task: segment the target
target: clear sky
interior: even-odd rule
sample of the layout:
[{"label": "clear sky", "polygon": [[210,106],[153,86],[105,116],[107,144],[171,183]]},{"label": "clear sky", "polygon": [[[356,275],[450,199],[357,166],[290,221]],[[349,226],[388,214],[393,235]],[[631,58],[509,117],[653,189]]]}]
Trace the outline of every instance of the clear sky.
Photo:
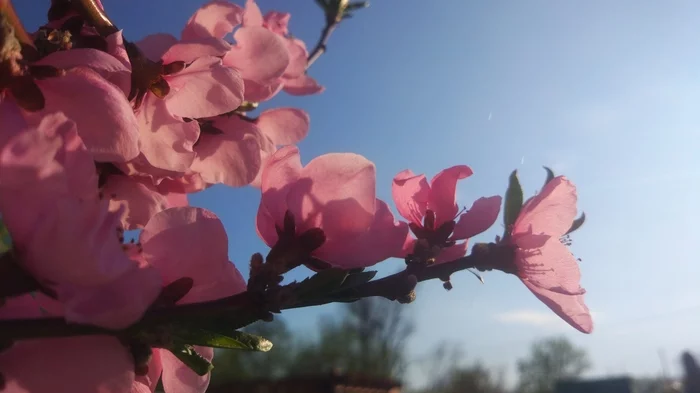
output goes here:
[{"label": "clear sky", "polygon": [[[362,154],[377,164],[378,195],[389,202],[392,175],[407,168],[430,175],[455,164],[469,164],[476,174],[458,185],[459,204],[468,206],[477,197],[504,193],[509,172],[518,168],[527,193],[534,193],[544,180],[543,164],[572,179],[579,188],[579,206],[589,216],[586,225],[574,235],[573,253],[582,258],[582,281],[596,324],[594,334],[584,336],[557,319],[514,277],[496,273],[486,274],[484,286],[466,272],[453,277],[454,290],[446,293],[439,282],[423,283],[416,302],[410,306],[419,325],[410,350],[416,358],[444,339],[461,343],[469,358],[507,369],[512,378],[515,358],[525,355],[532,339],[562,333],[590,352],[594,365],[590,375],[633,374],[648,375],[660,373],[659,349],[664,351],[673,369],[677,371],[677,353],[684,348],[700,350],[700,260],[695,249],[700,208],[700,45],[700,3],[692,0],[657,1],[635,0],[546,1],[374,0],[372,6],[343,23],[331,39],[328,52],[311,68],[311,74],[328,89],[321,95],[297,98],[282,94],[262,107],[293,106],[305,109],[311,116],[311,134],[299,145],[305,162],[322,153],[348,151]],[[215,187],[191,198],[191,204],[211,209],[221,217],[229,233],[231,258],[245,275],[251,253],[267,251],[253,229],[260,191],[251,188],[235,189]],[[156,32],[179,34],[181,27],[203,1],[167,0],[103,0],[108,12],[131,40]],[[313,0],[259,0],[263,12],[272,9],[292,12],[291,33],[314,46],[324,19]],[[332,306],[288,313],[287,322],[312,336],[318,315],[334,310]],[[45,2],[15,1],[29,28],[38,26],[45,14]],[[496,227],[477,240],[490,240],[502,230]],[[380,271],[389,272],[399,268],[401,263],[390,263]]]}]

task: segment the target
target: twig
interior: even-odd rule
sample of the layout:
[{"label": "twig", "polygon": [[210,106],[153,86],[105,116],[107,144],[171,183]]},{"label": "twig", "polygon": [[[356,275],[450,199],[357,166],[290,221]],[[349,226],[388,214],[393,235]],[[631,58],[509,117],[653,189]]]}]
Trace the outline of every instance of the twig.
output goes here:
[{"label": "twig", "polygon": [[[512,258],[513,249],[506,246],[494,246],[485,251],[473,253],[453,261],[420,268],[408,268],[404,271],[311,301],[300,302],[292,298],[288,303],[279,306],[280,310],[339,302],[350,302],[366,297],[380,296],[392,300],[400,300],[410,297],[417,282],[433,279],[448,279],[451,274],[471,268],[486,268],[499,265],[499,261],[505,258]],[[134,331],[163,324],[203,318],[225,317],[230,328],[235,329],[245,326],[270,314],[265,308],[264,297],[260,294],[246,291],[239,294],[213,301],[149,310],[140,322],[128,329]],[[85,335],[106,334],[117,335],[124,332],[106,330],[94,326],[68,323],[62,318],[42,318],[38,319],[0,320],[0,342],[43,337],[61,337]],[[280,288],[289,289],[293,284],[289,284]]]},{"label": "twig", "polygon": [[323,30],[318,42],[308,57],[307,62],[306,69],[310,68],[313,63],[326,51],[326,46],[329,39],[331,35],[339,23],[334,19],[332,20],[327,20],[326,25]]},{"label": "twig", "polygon": [[117,28],[102,9],[98,5],[94,0],[75,0],[71,2],[74,6],[74,9],[87,21],[93,26],[102,37],[105,37],[117,32]]}]

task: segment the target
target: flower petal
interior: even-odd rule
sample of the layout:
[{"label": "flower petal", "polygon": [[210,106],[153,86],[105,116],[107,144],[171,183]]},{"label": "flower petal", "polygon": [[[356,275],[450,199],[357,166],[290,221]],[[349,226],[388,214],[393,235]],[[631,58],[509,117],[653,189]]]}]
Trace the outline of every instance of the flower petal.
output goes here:
[{"label": "flower petal", "polygon": [[65,319],[70,322],[96,325],[110,329],[124,329],[141,319],[144,313],[158,297],[162,287],[161,279],[158,271],[149,265],[141,266],[132,263],[132,268],[116,279],[106,284],[93,287],[84,287],[64,285],[57,288],[58,299],[64,306]]},{"label": "flower petal", "polygon": [[264,26],[277,34],[285,36],[288,35],[288,24],[291,16],[289,13],[285,13],[276,11],[270,11],[264,15]]},{"label": "flower petal", "polygon": [[178,42],[177,38],[170,34],[162,33],[158,33],[156,34],[152,34],[145,37],[136,43],[136,45],[146,56],[149,59],[156,62],[160,61],[164,54],[174,45]]},{"label": "flower petal", "polygon": [[256,217],[256,231],[258,235],[269,247],[273,247],[276,243],[278,239],[276,228],[276,221],[267,210],[267,209],[261,200]]},{"label": "flower petal", "polygon": [[162,56],[163,63],[166,64],[176,61],[183,61],[188,64],[193,62],[202,57],[222,57],[231,49],[231,45],[221,39],[210,37],[205,37],[192,40],[179,42],[171,46]]},{"label": "flower petal", "polygon": [[261,113],[256,122],[261,131],[276,145],[283,145],[296,144],[306,137],[308,133],[310,125],[309,115],[304,110],[293,108],[274,108],[276,109],[267,110]]},{"label": "flower petal", "polygon": [[242,77],[247,80],[252,80],[259,83],[267,83],[282,76],[289,63],[289,56],[284,38],[281,37],[262,27],[243,27],[235,32],[234,37],[236,44],[223,59],[225,65],[237,68],[241,73]]},{"label": "flower petal", "polygon": [[428,208],[434,211],[436,215],[436,219],[435,226],[438,227],[445,222],[455,219],[458,211],[458,208],[455,202],[456,196],[456,185],[457,181],[471,176],[473,172],[468,166],[462,165],[448,168],[440,172],[432,179],[430,184],[431,190],[428,203]]},{"label": "flower petal", "polygon": [[442,250],[436,258],[435,263],[439,263],[450,262],[465,256],[467,251],[468,243],[467,241],[463,241],[455,244]]},{"label": "flower petal", "polygon": [[132,176],[112,175],[107,178],[107,181],[103,187],[102,192],[109,201],[111,211],[116,211],[123,207],[124,213],[121,217],[121,224],[125,230],[139,229],[144,227],[153,215],[170,207],[183,206],[187,205],[186,201],[179,201],[174,204],[166,195],[160,193],[148,178]]},{"label": "flower petal", "polygon": [[350,153],[333,153],[323,155],[312,160],[302,169],[301,176],[291,188],[287,197],[288,206],[296,218],[297,228],[301,231],[313,228],[322,228],[328,237],[355,236],[365,232],[374,221],[376,176],[374,164],[362,156]]},{"label": "flower petal", "polygon": [[284,86],[283,90],[287,93],[294,96],[302,96],[316,94],[321,93],[326,89],[317,83],[317,81],[306,74],[304,74],[296,78],[284,80]]},{"label": "flower petal", "polygon": [[263,26],[263,17],[261,12],[258,6],[254,0],[246,0],[244,16],[243,17],[243,26]]},{"label": "flower petal", "polygon": [[300,178],[302,169],[299,152],[297,146],[289,146],[281,148],[271,156],[262,170],[262,178],[261,187],[262,195],[261,202],[265,207],[270,216],[274,219],[276,224],[282,228],[285,214],[288,209],[287,201],[287,197],[291,185],[295,183]]},{"label": "flower petal", "polygon": [[405,170],[394,176],[392,187],[392,196],[396,207],[400,215],[411,222],[422,227],[422,221],[427,209],[428,200],[430,193],[430,188],[424,175],[416,175],[410,170]]},{"label": "flower petal", "polygon": [[[76,123],[79,135],[96,161],[105,162],[122,162],[135,158],[138,154],[139,140],[138,125],[131,106],[121,90],[94,71],[80,67],[68,71],[65,76],[43,79],[37,81],[46,100],[45,109],[31,116],[45,116],[48,112],[60,111]],[[70,92],[72,99],[66,99],[66,92]]]},{"label": "flower petal", "polygon": [[[223,280],[232,284],[236,281],[229,270],[228,249],[228,238],[221,222],[214,214],[205,209],[189,207],[178,207],[166,210],[155,215],[142,231],[140,238],[143,250],[142,256],[152,265],[156,267],[160,272],[166,285],[183,277],[193,278],[195,287],[209,287]],[[240,284],[245,288],[243,281],[229,288],[233,292],[241,290]]]},{"label": "flower petal", "polygon": [[[211,373],[201,376],[198,375],[178,359],[170,352],[166,350],[160,351],[163,368],[162,380],[164,390],[168,393],[204,393],[209,384]],[[195,346],[195,350],[203,357],[210,361],[213,359],[214,352],[212,348]]]},{"label": "flower petal", "polygon": [[203,57],[197,59],[184,70],[168,78],[168,82],[171,89],[169,94],[165,98],[166,107],[173,115],[185,118],[202,118],[215,116],[232,111],[239,107],[243,99],[243,81],[237,71],[231,68],[222,66],[220,58],[211,57]]},{"label": "flower petal", "polygon": [[451,240],[461,240],[468,239],[481,233],[487,230],[493,225],[497,218],[500,211],[501,201],[501,196],[494,196],[490,197],[484,197],[477,199],[469,210],[461,215],[454,229]]},{"label": "flower petal", "polygon": [[517,247],[515,258],[518,274],[521,279],[529,281],[532,285],[555,292],[570,294],[580,294],[584,291],[580,286],[580,270],[576,260],[567,247],[556,238],[550,237],[541,247],[527,249],[527,241],[531,238],[538,238],[538,234],[531,236],[523,236],[515,239]]},{"label": "flower petal", "polygon": [[593,321],[588,308],[585,304],[583,294],[575,295],[564,294],[548,290],[538,287],[527,281],[523,280],[525,285],[534,295],[571,326],[584,333],[591,333],[593,330]]},{"label": "flower petal", "polygon": [[291,79],[302,77],[306,71],[308,62],[307,61],[308,53],[302,41],[295,38],[287,38],[286,40],[287,48],[289,52],[290,62],[284,73],[284,78]]},{"label": "flower petal", "polygon": [[328,238],[326,242],[313,253],[314,256],[337,267],[348,269],[370,266],[400,254],[408,233],[408,225],[404,222],[396,222],[387,204],[377,198],[376,203],[376,210],[373,223],[367,231],[358,237]]},{"label": "flower petal", "polygon": [[260,170],[260,147],[258,141],[259,131],[255,125],[234,115],[229,117],[225,116],[219,117],[214,121],[213,126],[222,132],[220,134],[202,133],[195,149],[197,156],[192,165],[192,170],[199,173],[204,181],[210,184],[222,183],[234,187],[246,185],[252,181]]},{"label": "flower petal", "polygon": [[182,32],[181,36],[183,40],[192,40],[204,37],[213,37],[222,39],[228,34],[232,32],[235,27],[242,23],[244,11],[242,7],[227,1],[211,1],[198,9],[189,20]]},{"label": "flower petal", "polygon": [[514,225],[513,234],[530,232],[535,234],[544,233],[557,238],[561,236],[571,227],[572,223],[576,216],[576,207],[577,197],[575,185],[564,177],[560,176],[555,178],[545,185],[540,193],[528,201],[523,207],[517,220]]},{"label": "flower petal", "polygon": [[141,150],[150,165],[156,168],[177,173],[184,173],[189,169],[195,157],[193,146],[199,136],[199,126],[196,121],[186,122],[173,116],[168,110],[164,101],[149,93],[145,98],[139,110],[136,114],[138,121],[141,138]]},{"label": "flower petal", "polygon": [[54,393],[95,392],[99,393],[118,392],[128,392],[134,380],[134,368],[132,358],[128,351],[116,338],[109,336],[84,336],[80,337],[30,340],[18,342],[10,349],[0,353],[0,366],[5,384],[4,391],[15,393]]},{"label": "flower petal", "polygon": [[260,83],[250,80],[244,80],[244,99],[251,102],[260,102],[269,100],[281,91],[284,85],[281,79],[280,79],[267,83]]},{"label": "flower petal", "polygon": [[162,365],[160,353],[165,350],[156,348],[152,348],[152,354],[151,359],[148,363],[148,373],[143,376],[136,376],[133,384],[130,393],[154,393],[160,379],[163,368]]}]

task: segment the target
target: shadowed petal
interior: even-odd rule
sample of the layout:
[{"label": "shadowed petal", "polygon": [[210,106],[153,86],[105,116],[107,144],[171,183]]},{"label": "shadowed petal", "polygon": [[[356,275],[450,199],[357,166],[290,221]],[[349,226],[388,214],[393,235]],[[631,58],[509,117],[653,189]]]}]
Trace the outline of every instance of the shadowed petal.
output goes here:
[{"label": "shadowed petal", "polygon": [[430,190],[428,183],[424,175],[416,175],[410,170],[405,170],[396,175],[393,180],[392,189],[392,196],[397,209],[400,215],[414,224],[421,226],[423,218],[426,212]]},{"label": "shadowed petal", "polygon": [[310,125],[309,115],[304,110],[293,108],[274,108],[276,109],[267,110],[260,114],[257,120],[257,124],[261,131],[276,145],[283,145],[296,144],[306,137],[308,133]]},{"label": "shadowed petal", "polygon": [[458,208],[455,202],[456,194],[456,185],[457,181],[471,176],[473,172],[468,166],[460,165],[443,170],[432,179],[430,184],[431,190],[428,203],[428,208],[434,211],[436,215],[436,219],[435,226],[438,227],[445,222],[453,220],[458,212]]},{"label": "shadowed petal", "polygon": [[461,240],[468,239],[481,233],[489,229],[496,220],[500,211],[501,201],[501,196],[493,196],[488,198],[483,197],[476,200],[468,211],[461,215],[454,229],[451,240]]},{"label": "shadowed petal", "polygon": [[242,7],[227,1],[211,1],[198,9],[189,20],[182,32],[181,36],[183,40],[192,40],[204,37],[212,37],[222,39],[228,34],[232,32],[235,27],[242,23],[244,11]]}]

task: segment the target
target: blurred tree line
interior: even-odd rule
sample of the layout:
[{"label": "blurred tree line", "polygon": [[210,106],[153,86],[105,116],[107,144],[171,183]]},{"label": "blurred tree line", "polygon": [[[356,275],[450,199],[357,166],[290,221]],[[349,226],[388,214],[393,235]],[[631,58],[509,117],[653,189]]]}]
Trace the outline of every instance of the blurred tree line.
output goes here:
[{"label": "blurred tree line", "polygon": [[[258,322],[245,329],[248,333],[257,334],[270,339],[274,344],[274,349],[267,353],[254,353],[242,351],[220,351],[216,353],[212,384],[220,385],[233,380],[257,379],[275,379],[295,375],[317,375],[336,371],[367,376],[403,380],[410,364],[407,351],[407,343],[416,328],[407,306],[377,298],[366,298],[359,301],[345,305],[339,318],[325,318],[320,321],[319,335],[314,339],[305,339],[292,332],[280,318],[270,322]],[[464,364],[465,356],[458,346],[446,342],[439,346],[421,361],[412,363],[425,374],[427,385],[415,393],[500,393],[506,391],[503,372],[491,369],[480,363]],[[551,338],[534,343],[527,358],[518,360],[517,367],[519,375],[518,392],[527,393],[553,393],[555,382],[560,379],[576,379],[590,366],[585,351],[575,347],[564,338]]]}]

